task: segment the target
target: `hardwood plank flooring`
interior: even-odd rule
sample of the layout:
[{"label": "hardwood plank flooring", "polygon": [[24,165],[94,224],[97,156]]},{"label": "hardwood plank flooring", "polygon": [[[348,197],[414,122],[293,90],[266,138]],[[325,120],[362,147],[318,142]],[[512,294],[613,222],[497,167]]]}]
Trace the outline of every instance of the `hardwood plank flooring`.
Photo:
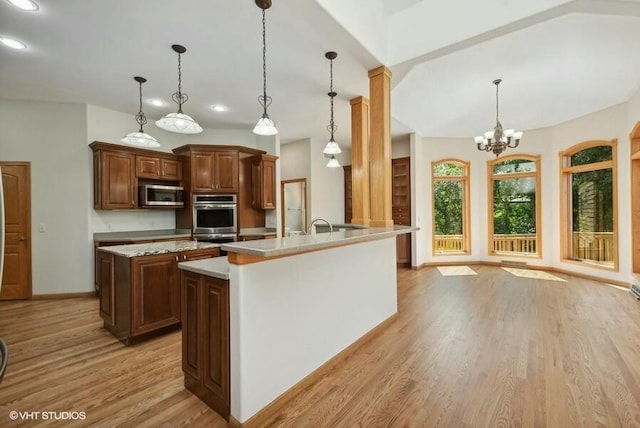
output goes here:
[{"label": "hardwood plank flooring", "polygon": [[[395,322],[349,356],[328,375],[293,397],[265,426],[282,427],[640,427],[640,304],[624,290],[556,273],[568,282],[521,278],[492,266],[472,266],[478,276],[442,276],[436,268],[398,271],[399,312]],[[179,331],[127,348],[102,328],[97,299],[81,298],[60,300],[0,302],[0,334],[8,343],[11,359],[0,389],[0,426],[193,427],[226,427],[226,422],[183,387]],[[86,420],[9,420],[9,411],[85,411]]]}]

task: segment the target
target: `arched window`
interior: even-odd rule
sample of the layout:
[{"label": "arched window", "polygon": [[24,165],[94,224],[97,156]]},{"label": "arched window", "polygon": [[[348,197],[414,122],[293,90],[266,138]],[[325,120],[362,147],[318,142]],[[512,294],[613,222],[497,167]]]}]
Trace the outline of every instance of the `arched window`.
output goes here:
[{"label": "arched window", "polygon": [[469,200],[469,162],[453,159],[446,159],[432,163],[433,205],[433,243],[433,254],[470,253]]},{"label": "arched window", "polygon": [[561,208],[562,260],[588,264],[595,267],[618,270],[617,243],[617,194],[616,177],[617,173],[616,162],[617,140],[610,141],[590,141],[578,144],[560,153],[561,175]]},{"label": "arched window", "polygon": [[540,223],[540,157],[527,155],[512,155],[499,158],[488,162],[488,184],[489,215],[488,230],[489,254],[496,255],[504,254],[541,256],[540,243],[541,230]]}]

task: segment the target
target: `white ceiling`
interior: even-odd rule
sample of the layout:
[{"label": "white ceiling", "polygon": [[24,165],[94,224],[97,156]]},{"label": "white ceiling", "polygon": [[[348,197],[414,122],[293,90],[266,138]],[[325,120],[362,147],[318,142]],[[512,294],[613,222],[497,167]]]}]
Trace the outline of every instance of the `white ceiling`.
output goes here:
[{"label": "white ceiling", "polygon": [[[552,125],[623,102],[640,89],[640,1],[604,0],[453,0],[449,2],[430,0],[273,0],[273,7],[267,11],[267,50],[268,94],[274,98],[269,113],[277,123],[283,142],[306,138],[325,138],[329,112],[328,91],[329,65],[323,54],[330,49],[339,52],[334,65],[338,142],[347,145],[350,135],[350,98],[368,94],[367,70],[384,63],[393,71],[392,111],[395,134],[413,131],[429,137],[471,137],[492,128],[495,117],[495,89],[490,81],[500,77],[500,120],[507,127],[525,130]],[[206,127],[251,128],[262,112],[256,100],[261,91],[261,15],[253,0],[139,0],[133,1],[37,0],[41,10],[36,13],[23,12],[0,0],[0,34],[18,38],[28,45],[26,52],[0,48],[0,97],[7,99],[40,100],[87,103],[129,113],[133,116],[137,110],[137,85],[132,76],[141,75],[149,80],[143,87],[145,99],[160,98],[169,103],[177,84],[177,57],[170,47],[174,42],[188,47],[182,59],[183,89],[191,97],[183,109]],[[172,103],[160,108],[145,104],[144,111],[152,121],[176,108]],[[231,108],[227,113],[215,113],[208,107],[219,102]],[[153,135],[152,122],[145,129]]]}]

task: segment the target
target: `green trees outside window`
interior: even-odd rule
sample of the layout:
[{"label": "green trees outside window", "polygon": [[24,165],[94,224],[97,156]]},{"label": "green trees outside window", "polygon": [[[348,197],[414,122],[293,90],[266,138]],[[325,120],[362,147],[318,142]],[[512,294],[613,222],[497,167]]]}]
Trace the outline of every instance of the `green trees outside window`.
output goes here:
[{"label": "green trees outside window", "polygon": [[432,163],[433,203],[433,254],[462,253],[470,252],[469,225],[469,163],[459,160],[443,160]]},{"label": "green trees outside window", "polygon": [[563,259],[567,260],[587,263],[600,267],[617,269],[617,238],[616,229],[617,191],[615,186],[616,166],[615,157],[616,145],[615,141],[594,141],[579,144],[561,153],[563,193],[566,197],[562,198],[562,207],[564,227],[563,248]]},{"label": "green trees outside window", "polygon": [[540,234],[539,226],[540,210],[538,199],[539,189],[539,156],[514,155],[494,160],[489,162],[489,201],[491,202],[489,228],[489,250],[490,254],[507,253],[533,255],[540,255],[538,242]]}]

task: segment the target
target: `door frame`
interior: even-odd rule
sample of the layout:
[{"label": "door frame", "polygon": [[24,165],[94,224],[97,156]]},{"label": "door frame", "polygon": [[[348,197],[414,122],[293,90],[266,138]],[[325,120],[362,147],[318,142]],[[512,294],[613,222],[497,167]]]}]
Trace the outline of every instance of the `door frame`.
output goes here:
[{"label": "door frame", "polygon": [[[25,194],[27,207],[26,208],[27,213],[26,217],[27,229],[26,233],[28,237],[27,244],[27,252],[26,256],[28,265],[27,284],[27,300],[31,300],[33,296],[32,271],[32,242],[31,207],[31,162],[27,161],[0,161],[0,168],[7,166],[22,166],[26,167],[26,190]],[[5,268],[6,270],[6,263]]]},{"label": "door frame", "polygon": [[285,238],[285,214],[286,210],[285,203],[285,184],[295,183],[300,182],[304,183],[304,228],[306,229],[308,223],[308,219],[307,217],[308,213],[307,188],[307,177],[303,178],[285,180],[281,180],[281,217],[281,236]]}]

